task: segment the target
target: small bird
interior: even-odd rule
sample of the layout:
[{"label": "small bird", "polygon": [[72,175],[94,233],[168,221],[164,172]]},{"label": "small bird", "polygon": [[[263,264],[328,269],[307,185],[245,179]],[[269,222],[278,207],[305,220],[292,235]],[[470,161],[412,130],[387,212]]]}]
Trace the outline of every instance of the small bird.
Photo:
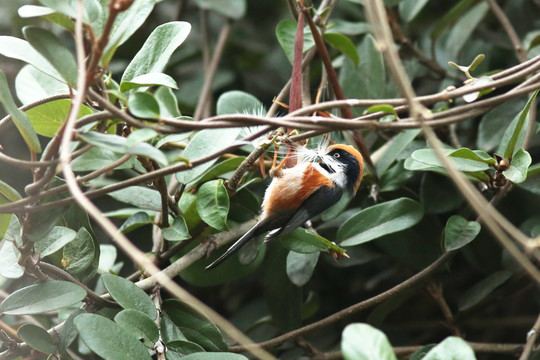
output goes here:
[{"label": "small bird", "polygon": [[303,161],[290,168],[280,169],[285,164],[285,160],[276,168],[272,169],[271,174],[274,178],[266,191],[262,205],[262,212],[257,223],[222,255],[208,266],[206,270],[214,268],[227,259],[250,240],[263,233],[269,232],[265,238],[265,242],[286,234],[292,231],[339,201],[343,194],[347,193],[352,196],[356,193],[362,178],[364,167],[362,155],[352,146],[341,144],[336,144],[328,147],[324,150],[317,152],[320,162],[313,161],[315,156],[311,156],[307,161]]}]

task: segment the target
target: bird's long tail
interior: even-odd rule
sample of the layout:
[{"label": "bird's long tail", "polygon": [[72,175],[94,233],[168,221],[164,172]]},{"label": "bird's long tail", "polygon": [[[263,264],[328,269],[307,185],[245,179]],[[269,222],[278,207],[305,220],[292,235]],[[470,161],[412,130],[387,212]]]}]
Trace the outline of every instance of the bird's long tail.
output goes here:
[{"label": "bird's long tail", "polygon": [[206,267],[205,270],[209,270],[216,267],[230,257],[250,240],[256,236],[264,232],[264,228],[267,222],[263,221],[257,223],[247,232],[240,238],[223,254],[217,259]]}]

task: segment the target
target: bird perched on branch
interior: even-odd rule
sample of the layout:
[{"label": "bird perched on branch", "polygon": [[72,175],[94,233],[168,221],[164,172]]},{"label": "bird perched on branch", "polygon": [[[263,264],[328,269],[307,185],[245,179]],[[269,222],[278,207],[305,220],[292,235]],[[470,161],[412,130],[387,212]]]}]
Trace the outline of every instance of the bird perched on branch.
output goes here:
[{"label": "bird perched on branch", "polygon": [[[262,206],[262,212],[256,225],[233,244],[223,255],[205,268],[208,270],[216,267],[237,251],[250,240],[263,233],[269,232],[265,238],[266,242],[290,232],[338,202],[343,195],[347,193],[352,197],[356,192],[360,184],[364,168],[363,158],[359,152],[351,146],[342,144],[336,144],[316,152],[316,156],[308,156],[296,165],[290,168],[283,168],[287,157],[276,167],[276,157],[274,157],[274,165],[269,174],[274,178],[266,191]],[[315,161],[315,157],[321,158],[319,162]]]}]

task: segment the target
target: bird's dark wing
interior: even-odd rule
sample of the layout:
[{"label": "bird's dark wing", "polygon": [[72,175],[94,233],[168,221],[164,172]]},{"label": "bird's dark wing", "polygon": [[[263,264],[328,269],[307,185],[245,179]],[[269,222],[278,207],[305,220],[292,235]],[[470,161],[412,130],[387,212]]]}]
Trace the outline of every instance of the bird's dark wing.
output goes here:
[{"label": "bird's dark wing", "polygon": [[339,201],[343,193],[342,189],[336,186],[334,187],[330,187],[324,186],[313,192],[300,206],[287,223],[277,230],[271,232],[266,236],[265,241],[269,241],[276,237],[284,235],[303,225],[306,222],[315,216],[321,213]]}]

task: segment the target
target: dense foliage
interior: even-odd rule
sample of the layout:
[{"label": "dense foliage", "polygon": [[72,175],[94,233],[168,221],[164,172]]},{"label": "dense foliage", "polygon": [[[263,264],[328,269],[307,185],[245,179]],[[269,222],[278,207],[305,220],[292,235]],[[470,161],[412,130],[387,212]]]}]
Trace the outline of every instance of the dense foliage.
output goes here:
[{"label": "dense foliage", "polygon": [[[536,349],[540,274],[540,143],[536,97],[540,84],[540,2],[533,0],[495,1],[363,0],[284,1],[208,0],[18,0],[3,3],[0,15],[0,102],[6,115],[0,122],[0,210],[1,358],[70,359],[275,359],[539,359]],[[328,140],[355,145],[364,153],[366,172],[356,197],[339,202],[304,227],[267,244],[254,241],[214,270],[203,269],[255,223],[275,149],[294,151],[293,143],[313,148]]]}]

